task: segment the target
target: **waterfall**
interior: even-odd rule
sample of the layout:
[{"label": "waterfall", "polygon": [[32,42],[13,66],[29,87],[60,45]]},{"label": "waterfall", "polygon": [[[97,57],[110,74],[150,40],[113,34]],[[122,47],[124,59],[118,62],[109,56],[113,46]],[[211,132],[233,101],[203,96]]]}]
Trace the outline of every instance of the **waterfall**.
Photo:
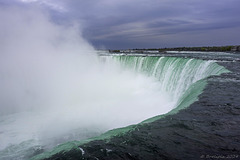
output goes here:
[{"label": "waterfall", "polygon": [[[92,72],[88,71],[89,74],[79,74],[81,78],[77,79],[76,83],[72,83],[74,90],[66,90],[59,85],[57,86],[61,93],[67,92],[66,96],[57,96],[59,104],[52,108],[47,105],[50,109],[41,111],[25,112],[18,113],[11,115],[0,117],[1,135],[3,140],[1,146],[3,150],[0,150],[0,159],[16,158],[22,156],[25,160],[24,156],[35,154],[36,150],[42,149],[47,150],[61,143],[68,142],[56,148],[51,153],[67,150],[80,144],[99,139],[104,139],[127,132],[140,123],[149,123],[166,115],[176,113],[180,110],[187,107],[195,101],[202,92],[207,83],[206,78],[213,75],[218,75],[228,72],[225,68],[212,61],[171,57],[129,56],[99,56],[100,63],[99,67]],[[47,152],[35,157],[38,159],[52,155]],[[71,143],[72,140],[78,140],[78,142]],[[68,77],[72,79],[76,75]]]},{"label": "waterfall", "polygon": [[158,82],[160,86],[158,91],[169,95],[174,106],[172,107],[174,108],[178,107],[189,95],[186,95],[186,92],[196,86],[198,81],[198,88],[195,88],[194,92],[200,92],[197,94],[187,92],[190,94],[194,94],[195,96],[188,100],[196,100],[198,95],[200,94],[206,84],[201,81],[210,76],[215,75],[219,75],[223,73],[229,72],[228,70],[211,60],[207,61],[202,60],[198,59],[182,58],[174,57],[156,57],[144,56],[146,57],[140,56],[118,56],[106,56],[101,58],[105,59],[109,59],[106,62],[114,61],[114,63],[117,63],[122,67],[128,70],[131,70],[137,73],[143,74],[149,77],[155,78]]}]

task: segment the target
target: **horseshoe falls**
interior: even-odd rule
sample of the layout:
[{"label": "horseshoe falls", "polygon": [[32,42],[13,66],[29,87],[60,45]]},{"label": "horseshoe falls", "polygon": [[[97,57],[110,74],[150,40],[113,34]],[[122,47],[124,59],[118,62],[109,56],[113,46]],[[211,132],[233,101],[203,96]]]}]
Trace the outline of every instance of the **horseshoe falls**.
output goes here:
[{"label": "horseshoe falls", "polygon": [[183,58],[175,57],[171,57],[131,56],[109,56],[105,57],[110,64],[113,61],[120,64],[123,68],[131,70],[137,73],[144,74],[145,76],[153,78],[158,83],[157,88],[159,94],[167,95],[168,99],[171,103],[168,112],[174,108],[174,113],[183,106],[187,107],[189,105],[193,102],[197,100],[198,95],[202,92],[206,84],[206,78],[213,75],[218,75],[229,72],[228,70],[214,62],[210,60],[206,61],[198,59]]},{"label": "horseshoe falls", "polygon": [[[98,56],[98,66],[87,73],[83,72],[81,78],[69,86],[58,91],[67,93],[67,94],[52,97],[54,102],[48,103],[49,108],[40,110],[26,110],[0,116],[0,134],[1,138],[0,151],[0,159],[28,159],[35,155],[50,150],[54,147],[62,143],[75,140],[82,141],[93,137],[97,137],[103,133],[116,128],[115,133],[107,132],[108,135],[124,132],[118,127],[126,127],[125,131],[132,128],[127,126],[135,124],[152,122],[164,115],[177,113],[181,109],[185,108],[198,99],[198,97],[202,92],[207,82],[206,78],[210,76],[218,75],[229,71],[212,60],[206,61],[197,59],[170,57],[132,56],[108,55],[110,56]],[[75,75],[68,75],[75,79]],[[69,91],[69,87],[75,89]],[[56,79],[61,79],[58,75]],[[67,149],[68,145],[62,149]],[[54,104],[56,100],[58,103]]]}]

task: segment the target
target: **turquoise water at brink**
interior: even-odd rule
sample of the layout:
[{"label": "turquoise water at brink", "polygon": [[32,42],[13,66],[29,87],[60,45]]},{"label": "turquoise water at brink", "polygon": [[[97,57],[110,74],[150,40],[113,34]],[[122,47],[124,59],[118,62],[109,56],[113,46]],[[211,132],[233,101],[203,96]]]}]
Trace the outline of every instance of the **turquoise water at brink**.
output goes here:
[{"label": "turquoise water at brink", "polygon": [[[141,96],[133,96],[133,103],[131,97],[129,106],[125,106],[124,111],[118,118],[122,118],[124,120],[129,117],[134,117],[131,122],[126,122],[123,127],[113,127],[108,131],[100,135],[90,128],[83,131],[86,133],[76,133],[75,138],[78,136],[83,136],[80,141],[73,141],[65,143],[56,147],[51,151],[43,153],[34,157],[33,159],[41,159],[47,157],[49,157],[57,152],[70,150],[78,147],[78,145],[94,140],[101,139],[107,139],[113,136],[123,134],[134,129],[139,125],[143,125],[151,122],[170,114],[175,114],[180,110],[188,106],[198,99],[198,97],[202,92],[207,83],[207,77],[214,75],[218,75],[229,72],[228,70],[213,61],[207,61],[187,58],[165,57],[133,56],[108,55],[110,56],[99,56],[100,64],[104,65],[106,69],[117,68],[120,70],[119,74],[123,73],[131,76],[127,79],[122,79],[115,81],[119,84],[110,84],[117,78],[122,78],[114,74],[115,76],[108,77],[113,79],[106,82],[107,88],[98,88],[101,90],[92,90],[95,91],[102,91],[99,95],[106,94],[107,89],[111,91],[110,93],[114,93],[117,88],[111,88],[117,86],[121,83],[123,84],[123,88],[118,88],[119,94],[112,96],[113,102],[108,104],[122,103],[117,107],[121,107],[128,104],[121,101],[126,99],[121,99],[115,102],[114,100],[119,96],[123,96],[129,92],[131,92],[131,85],[136,85],[134,89],[138,89],[132,93]],[[0,159],[29,159],[25,157],[30,157],[45,148],[34,139],[25,140],[20,143],[15,145],[11,145],[0,151]],[[0,125],[6,125],[7,128],[9,123],[14,122],[16,118],[23,119],[21,123],[26,123],[22,117],[26,117],[30,116],[26,113],[24,114],[18,114],[14,116],[8,116],[8,120],[4,119],[0,119]],[[33,117],[40,120],[33,128],[40,124],[41,120],[41,116],[46,116],[38,114]],[[115,109],[108,108],[103,112],[109,112],[110,115]],[[101,112],[101,108],[96,108],[95,112],[99,113]],[[89,106],[103,102],[99,100]],[[94,84],[92,88],[98,87],[100,86]],[[89,104],[89,101],[84,101],[84,104]],[[109,100],[109,94],[107,97],[107,103]],[[60,140],[58,144],[65,142]],[[102,85],[100,80],[98,85]],[[64,113],[60,113],[64,118]],[[81,125],[79,131],[82,132]],[[51,141],[51,136],[47,140]],[[48,151],[52,147],[47,147]],[[126,98],[133,95],[129,94]],[[143,80],[144,83],[138,83]],[[117,70],[113,69],[113,73]],[[144,104],[142,109],[141,104]],[[59,117],[59,114],[54,115]],[[27,130],[22,133],[27,133]],[[83,103],[81,100],[79,104]],[[51,112],[48,113],[52,116]],[[51,146],[54,147],[55,143]],[[126,80],[132,80],[130,82]],[[87,111],[86,114],[90,114]],[[129,89],[126,91],[122,90]],[[64,119],[61,121],[65,122]],[[80,110],[72,110],[76,111]],[[77,112],[76,115],[78,117]]]},{"label": "turquoise water at brink", "polygon": [[54,154],[61,151],[67,151],[77,147],[79,145],[83,144],[93,140],[106,139],[110,138],[110,137],[123,134],[131,130],[136,129],[138,125],[144,125],[144,123],[149,123],[170,114],[176,114],[178,111],[187,107],[194,102],[198,100],[198,96],[202,93],[207,83],[207,77],[220,74],[229,72],[228,70],[213,61],[206,61],[202,60],[185,58],[167,57],[155,57],[129,56],[101,56],[100,59],[102,62],[111,66],[111,64],[116,64],[120,65],[122,69],[132,71],[137,74],[142,74],[146,76],[154,78],[159,84],[158,88],[159,92],[170,95],[172,108],[169,112],[164,114],[155,116],[145,120],[138,124],[134,124],[129,126],[108,131],[100,136],[95,137],[82,141],[75,141],[66,143],[58,146],[53,151],[44,153],[32,159],[40,159],[44,158],[49,157]]},{"label": "turquoise water at brink", "polygon": [[229,71],[222,66],[218,65],[215,61],[207,61],[196,59],[183,58],[173,57],[157,57],[127,56],[112,56],[106,58],[114,61],[121,63],[122,67],[142,73],[150,77],[154,77],[160,85],[160,90],[165,93],[171,95],[171,100],[174,101],[174,109],[181,108],[181,105],[186,104],[190,104],[196,100],[197,100],[197,96],[201,93],[206,84],[206,78],[213,75],[218,75],[229,72]]}]

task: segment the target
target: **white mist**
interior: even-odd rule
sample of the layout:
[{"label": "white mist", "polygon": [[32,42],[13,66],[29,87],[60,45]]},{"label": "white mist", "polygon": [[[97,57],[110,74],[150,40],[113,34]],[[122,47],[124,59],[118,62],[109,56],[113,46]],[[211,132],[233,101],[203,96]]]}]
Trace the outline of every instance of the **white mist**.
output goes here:
[{"label": "white mist", "polygon": [[[0,18],[1,22],[6,22],[0,24],[0,119],[0,151],[11,145],[17,145],[25,141],[33,139],[35,144],[53,146],[66,141],[84,139],[101,133],[107,130],[140,122],[150,117],[168,112],[173,108],[167,95],[159,91],[159,85],[156,80],[146,76],[129,71],[123,70],[117,65],[109,63],[105,65],[100,63],[93,47],[84,40],[78,30],[79,26],[75,25],[71,27],[60,26],[52,23],[47,15],[38,10],[25,10],[18,8],[1,8],[0,13]],[[30,141],[28,145],[33,145]]]}]

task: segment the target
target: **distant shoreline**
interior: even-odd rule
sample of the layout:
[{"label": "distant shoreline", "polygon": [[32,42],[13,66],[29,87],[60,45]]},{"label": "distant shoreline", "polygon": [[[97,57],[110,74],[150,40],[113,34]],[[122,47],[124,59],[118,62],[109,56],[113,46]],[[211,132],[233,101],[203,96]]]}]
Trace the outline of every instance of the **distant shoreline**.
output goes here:
[{"label": "distant shoreline", "polygon": [[204,47],[206,46],[200,47],[183,47],[167,48],[152,48],[144,49],[146,48],[141,49],[135,48],[137,49],[133,49],[117,50],[109,50],[109,52],[127,52],[133,52],[142,53],[146,51],[158,52],[175,51],[196,51],[213,52],[240,52],[240,45],[233,45],[231,46],[218,46]]}]

